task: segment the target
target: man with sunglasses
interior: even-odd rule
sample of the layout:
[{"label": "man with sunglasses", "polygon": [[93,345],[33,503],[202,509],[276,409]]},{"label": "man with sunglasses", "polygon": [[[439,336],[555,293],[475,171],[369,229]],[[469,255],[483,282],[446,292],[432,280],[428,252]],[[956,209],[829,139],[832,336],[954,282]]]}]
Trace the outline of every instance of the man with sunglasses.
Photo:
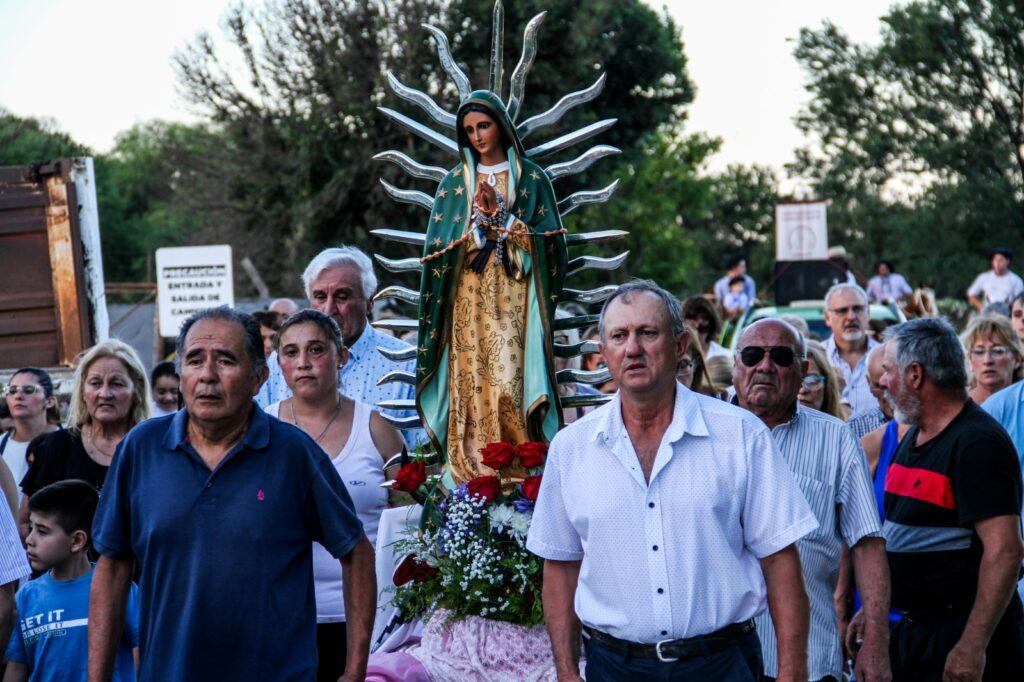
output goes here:
[{"label": "man with sunglasses", "polygon": [[833,334],[824,342],[830,364],[843,376],[845,383],[842,393],[842,399],[849,404],[853,413],[868,409],[877,402],[871,391],[867,375],[866,353],[879,344],[868,336],[869,306],[867,295],[858,284],[842,283],[830,288],[824,298],[825,307],[824,320]]},{"label": "man with sunglasses", "polygon": [[586,639],[587,682],[669,679],[707,679],[716,682],[754,682],[761,673],[761,651],[751,618],[768,607],[779,624],[780,679],[806,682],[807,599],[794,543],[818,525],[766,429],[755,417],[725,402],[689,391],[676,380],[676,369],[690,341],[675,297],[652,283],[639,281],[622,285],[605,303],[600,319],[601,351],[619,388],[613,401],[565,427],[552,439],[527,547],[545,560],[543,603],[559,680],[579,680],[580,630]]},{"label": "man with sunglasses", "polygon": [[[856,664],[857,680],[889,680],[888,645],[889,581],[884,544],[865,458],[859,445],[843,421],[799,404],[798,394],[807,369],[805,338],[796,329],[782,320],[764,319],[746,328],[738,341],[733,376],[737,404],[755,414],[767,426],[818,520],[818,529],[797,542],[810,604],[810,633],[808,651],[809,680],[841,680],[843,657],[833,598],[836,589],[843,542],[851,548],[856,581],[865,605],[866,625]],[[772,616],[766,612],[756,618],[765,662],[765,674],[773,679],[779,670],[774,655],[777,645]]]}]

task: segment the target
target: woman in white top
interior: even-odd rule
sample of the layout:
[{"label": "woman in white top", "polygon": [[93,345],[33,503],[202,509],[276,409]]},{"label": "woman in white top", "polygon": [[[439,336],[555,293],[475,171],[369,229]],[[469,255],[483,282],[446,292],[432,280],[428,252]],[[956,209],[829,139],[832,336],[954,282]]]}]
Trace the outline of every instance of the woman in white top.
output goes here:
[{"label": "woman in white top", "polygon": [[[267,412],[302,429],[324,449],[344,482],[370,542],[374,545],[380,516],[387,504],[387,491],[379,485],[385,481],[383,465],[387,458],[401,451],[404,442],[400,434],[367,405],[353,401],[339,392],[338,371],[348,358],[339,327],[332,318],[316,310],[307,309],[295,314],[282,324],[277,337],[278,360],[285,380],[293,395],[288,399],[268,406]],[[317,612],[318,680],[336,681],[344,672],[347,647],[341,566],[320,544],[313,544],[314,577]]]},{"label": "woman in white top", "polygon": [[51,377],[46,371],[35,367],[24,367],[14,372],[6,390],[6,402],[16,426],[12,433],[0,436],[0,452],[13,481],[11,491],[7,490],[4,472],[0,471],[0,482],[9,501],[13,497],[16,510],[21,494],[17,486],[28,472],[27,450],[31,441],[38,436],[55,430],[60,420],[59,410]]}]

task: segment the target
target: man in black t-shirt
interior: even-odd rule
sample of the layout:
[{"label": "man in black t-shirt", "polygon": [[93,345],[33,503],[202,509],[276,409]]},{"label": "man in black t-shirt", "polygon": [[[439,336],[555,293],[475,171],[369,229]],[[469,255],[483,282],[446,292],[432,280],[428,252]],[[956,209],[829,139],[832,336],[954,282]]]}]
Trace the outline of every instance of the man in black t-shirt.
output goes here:
[{"label": "man in black t-shirt", "polygon": [[968,398],[962,347],[953,329],[943,320],[924,318],[905,323],[894,330],[884,350],[882,385],[899,421],[913,425],[895,455],[886,476],[884,532],[891,573],[893,606],[907,613],[892,632],[890,653],[894,680],[1024,680],[1024,613],[1015,589],[1024,552],[1020,524],[1022,490],[1021,470],[1013,444],[1002,427]]}]

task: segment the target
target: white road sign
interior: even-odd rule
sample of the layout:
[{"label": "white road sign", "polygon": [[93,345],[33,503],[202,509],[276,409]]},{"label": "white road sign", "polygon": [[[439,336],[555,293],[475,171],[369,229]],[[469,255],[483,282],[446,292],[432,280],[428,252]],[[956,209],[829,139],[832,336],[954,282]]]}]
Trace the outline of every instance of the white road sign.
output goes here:
[{"label": "white road sign", "polygon": [[160,335],[164,337],[176,337],[181,324],[189,315],[202,310],[223,305],[234,306],[234,298],[231,246],[227,245],[162,248],[156,251]]},{"label": "white road sign", "polygon": [[826,211],[827,201],[816,202],[776,204],[776,261],[827,260],[828,243]]}]

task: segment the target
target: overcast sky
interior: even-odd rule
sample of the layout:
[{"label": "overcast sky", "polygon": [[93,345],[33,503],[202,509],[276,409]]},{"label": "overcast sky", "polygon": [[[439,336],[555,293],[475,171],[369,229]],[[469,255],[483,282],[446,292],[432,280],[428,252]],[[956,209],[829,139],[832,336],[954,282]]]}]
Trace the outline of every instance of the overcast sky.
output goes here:
[{"label": "overcast sky", "polygon": [[[227,0],[0,0],[0,41],[6,57],[0,61],[0,105],[18,115],[47,118],[81,142],[101,152],[110,150],[116,133],[149,119],[191,120],[176,90],[169,57],[203,28],[217,35]],[[855,40],[874,42],[879,37],[879,18],[893,2],[889,0],[718,0],[673,0],[664,4],[682,29],[690,76],[697,88],[696,101],[689,110],[688,131],[702,130],[725,140],[722,152],[712,161],[713,169],[732,163],[759,163],[780,167],[792,159],[792,150],[803,142],[792,121],[805,97],[803,73],[791,55],[800,27],[817,26],[828,17]]]}]

